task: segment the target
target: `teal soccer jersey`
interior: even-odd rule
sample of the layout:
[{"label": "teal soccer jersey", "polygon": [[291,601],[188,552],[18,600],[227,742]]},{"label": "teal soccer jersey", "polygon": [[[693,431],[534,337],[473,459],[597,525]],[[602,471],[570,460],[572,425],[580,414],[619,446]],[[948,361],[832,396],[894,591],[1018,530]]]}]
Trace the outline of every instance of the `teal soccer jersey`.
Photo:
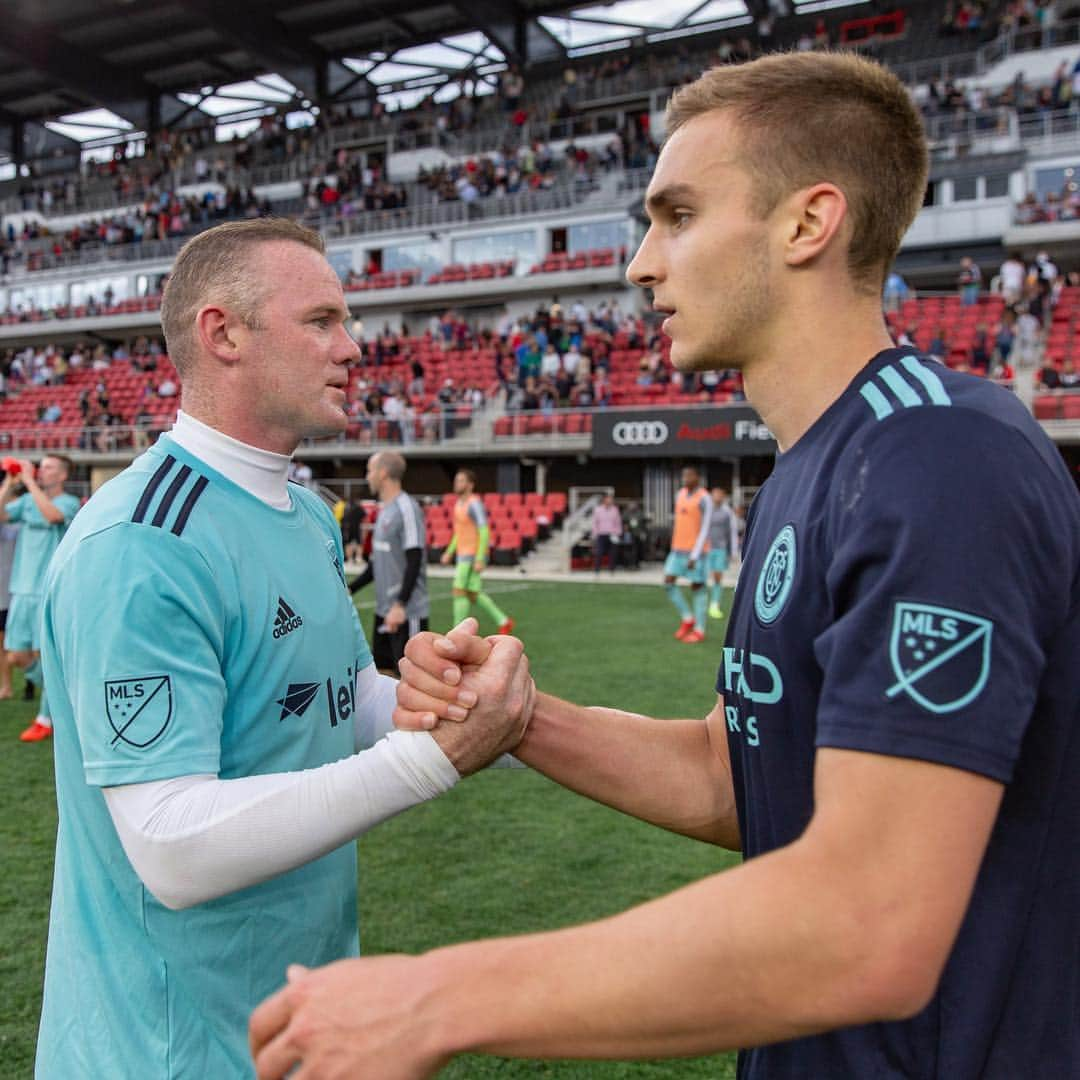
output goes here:
[{"label": "teal soccer jersey", "polygon": [[46,521],[32,496],[25,494],[9,502],[5,508],[9,521],[21,525],[11,571],[10,592],[14,594],[41,594],[43,587],[43,581],[49,562],[80,506],[78,497],[63,492],[51,501],[63,515],[63,523],[53,524]]},{"label": "teal soccer jersey", "polygon": [[209,773],[225,779],[314,768],[353,754],[354,678],[372,660],[341,575],[341,535],[333,516],[314,494],[291,484],[292,509],[273,510],[165,437],[90,499],[58,550],[47,576],[42,633],[43,660],[54,719],[59,824],[37,1071],[38,1080],[84,1077],[228,1079],[253,1075],[245,1035],[252,1008],[282,984],[288,962],[319,965],[358,953],[356,847],[350,843],[287,874],[183,911],[168,910],[142,885],[121,848],[101,788]]}]

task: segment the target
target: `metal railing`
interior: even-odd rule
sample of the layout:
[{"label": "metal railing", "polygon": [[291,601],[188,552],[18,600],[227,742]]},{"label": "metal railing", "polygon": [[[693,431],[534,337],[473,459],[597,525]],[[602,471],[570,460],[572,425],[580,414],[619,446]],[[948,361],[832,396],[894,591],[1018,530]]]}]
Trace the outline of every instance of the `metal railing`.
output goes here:
[{"label": "metal railing", "polygon": [[[403,421],[380,416],[350,418],[346,429],[340,436],[303,440],[301,448],[328,451],[349,447],[360,452],[367,452],[368,448],[415,448],[465,442],[478,444],[483,441],[482,430],[491,426],[483,421],[485,409],[450,404]],[[50,451],[81,452],[91,456],[130,456],[147,448],[172,427],[173,420],[158,417],[150,423],[101,426],[75,426],[61,423],[0,430],[0,452],[46,453]]]},{"label": "metal railing", "polygon": [[[546,189],[530,190],[507,196],[489,195],[468,203],[459,201],[437,202],[388,210],[362,211],[348,215],[335,211],[302,215],[299,219],[322,232],[330,240],[381,232],[406,232],[456,224],[467,224],[516,216],[568,209],[582,202],[593,191],[593,185],[572,183]],[[25,265],[10,267],[7,277],[11,283],[31,278],[42,271],[120,263],[125,264],[171,260],[188,238],[220,222],[215,219],[200,224],[181,235],[164,240],[145,240],[131,243],[105,244],[95,240],[86,242],[76,251],[57,253],[47,250],[27,252]]]},{"label": "metal railing", "polygon": [[[1042,421],[1055,421],[1066,420],[1080,424],[1080,409],[1077,416],[1067,415],[1066,404],[1073,402],[1080,403],[1080,388],[1065,388],[1043,389],[1035,388],[1031,406],[1036,418]],[[1052,408],[1047,408],[1052,402]],[[1053,415],[1046,415],[1051,411]]]},{"label": "metal railing", "polygon": [[1011,29],[999,34],[995,39],[977,50],[979,74],[984,73],[997,64],[1013,55],[1055,47],[1080,43],[1080,19],[1062,20],[1052,27],[1033,26],[1021,29]]}]

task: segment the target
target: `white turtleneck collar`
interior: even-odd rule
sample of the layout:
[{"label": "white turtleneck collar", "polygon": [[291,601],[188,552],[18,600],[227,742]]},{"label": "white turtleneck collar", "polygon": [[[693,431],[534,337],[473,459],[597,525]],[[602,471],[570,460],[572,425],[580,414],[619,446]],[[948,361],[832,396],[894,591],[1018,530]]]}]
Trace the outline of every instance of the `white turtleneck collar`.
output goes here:
[{"label": "white turtleneck collar", "polygon": [[289,510],[292,504],[287,484],[290,457],[261,449],[239,441],[207,425],[181,410],[169,435],[178,445],[274,509]]}]

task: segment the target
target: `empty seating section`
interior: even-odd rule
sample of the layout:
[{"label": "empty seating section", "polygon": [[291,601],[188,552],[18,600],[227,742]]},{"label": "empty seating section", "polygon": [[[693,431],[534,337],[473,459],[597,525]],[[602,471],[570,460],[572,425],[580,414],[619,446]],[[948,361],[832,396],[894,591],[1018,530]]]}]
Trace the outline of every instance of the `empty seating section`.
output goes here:
[{"label": "empty seating section", "polygon": [[556,412],[551,414],[525,413],[504,416],[495,421],[493,429],[495,437],[547,436],[561,434],[574,435],[589,434],[592,430],[592,418],[590,414]]},{"label": "empty seating section", "polygon": [[427,278],[427,284],[431,285],[496,279],[511,276],[514,272],[515,264],[514,260],[503,260],[496,262],[487,262],[467,265],[457,264],[449,264]]},{"label": "empty seating section", "polygon": [[421,272],[416,269],[404,269],[406,270],[382,272],[374,274],[361,281],[352,283],[346,286],[346,291],[350,292],[385,289],[410,286],[419,284],[421,279]]},{"label": "empty seating section", "polygon": [[[69,372],[62,386],[29,386],[0,404],[0,446],[4,449],[72,449],[80,447],[84,423],[79,404],[80,395],[86,390],[92,403],[91,414],[97,411],[97,383],[104,382],[108,398],[108,411],[123,425],[134,425],[136,414],[145,413],[151,418],[150,428],[161,428],[170,425],[175,416],[179,401],[178,396],[160,397],[153,390],[166,376],[176,383],[176,371],[166,357],[159,357],[156,372],[135,372],[127,362],[117,361],[100,370],[82,368]],[[55,404],[61,408],[60,418],[51,424],[38,421],[39,409]]]},{"label": "empty seating section", "polygon": [[[533,550],[539,540],[548,538],[552,529],[560,525],[566,513],[567,499],[564,493],[514,493],[502,494],[489,492],[482,496],[491,531],[489,562],[495,565],[515,565],[521,556]],[[425,506],[429,561],[436,562],[451,540],[453,531],[453,510],[456,497],[449,492],[439,501]]]},{"label": "empty seating section", "polygon": [[608,267],[616,265],[616,260],[620,265],[625,261],[626,253],[625,246],[617,250],[613,248],[594,249],[570,255],[563,253],[551,253],[542,262],[531,265],[530,274],[549,273],[600,267]]}]

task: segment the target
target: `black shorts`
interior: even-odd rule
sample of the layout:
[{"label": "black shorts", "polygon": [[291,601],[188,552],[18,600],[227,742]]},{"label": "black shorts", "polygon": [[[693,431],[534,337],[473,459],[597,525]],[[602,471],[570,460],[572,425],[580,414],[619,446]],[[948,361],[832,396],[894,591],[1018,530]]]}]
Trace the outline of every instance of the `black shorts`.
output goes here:
[{"label": "black shorts", "polygon": [[2,633],[6,630],[6,626],[8,611],[6,608],[0,611],[0,633]]},{"label": "black shorts", "polygon": [[372,651],[375,667],[381,671],[398,672],[398,663],[404,654],[405,646],[409,638],[420,632],[428,630],[429,622],[428,618],[407,618],[396,631],[391,633],[379,630],[385,616],[376,614],[373,622]]}]

